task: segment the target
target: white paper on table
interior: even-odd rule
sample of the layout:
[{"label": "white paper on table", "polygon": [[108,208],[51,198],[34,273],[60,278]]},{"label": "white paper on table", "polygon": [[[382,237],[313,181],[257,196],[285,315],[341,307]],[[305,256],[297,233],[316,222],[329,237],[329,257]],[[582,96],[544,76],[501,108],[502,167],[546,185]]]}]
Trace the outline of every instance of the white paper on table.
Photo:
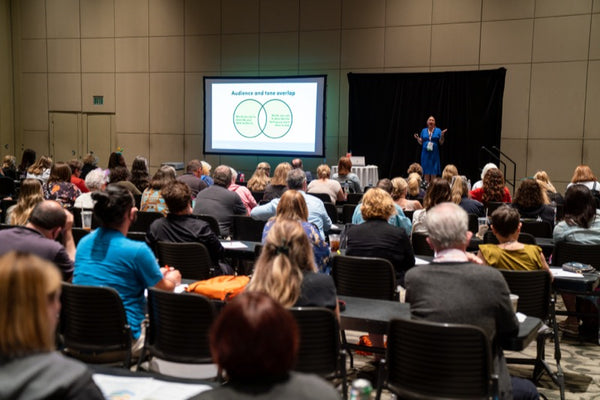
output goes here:
[{"label": "white paper on table", "polygon": [[243,243],[239,241],[232,241],[230,242],[221,242],[221,244],[224,248],[229,249],[245,249],[249,247]]},{"label": "white paper on table", "polygon": [[554,277],[558,277],[579,278],[583,278],[582,274],[566,271],[565,271],[561,268],[550,268],[551,272]]},{"label": "white paper on table", "polygon": [[527,317],[528,316],[520,312],[518,312],[515,314],[519,322],[519,323],[523,323],[526,319]]},{"label": "white paper on table", "polygon": [[415,265],[421,265],[430,264],[430,261],[427,261],[417,257],[415,257]]},{"label": "white paper on table", "polygon": [[187,399],[200,393],[211,389],[209,385],[168,382],[146,377],[120,376],[115,376],[103,374],[93,374],[94,381],[101,390],[106,399],[110,400],[126,398],[132,400],[144,399],[143,400],[163,399],[167,398],[171,400]]},{"label": "white paper on table", "polygon": [[187,289],[188,285],[189,284],[180,284],[176,286],[175,287],[173,291],[175,293],[182,293]]}]

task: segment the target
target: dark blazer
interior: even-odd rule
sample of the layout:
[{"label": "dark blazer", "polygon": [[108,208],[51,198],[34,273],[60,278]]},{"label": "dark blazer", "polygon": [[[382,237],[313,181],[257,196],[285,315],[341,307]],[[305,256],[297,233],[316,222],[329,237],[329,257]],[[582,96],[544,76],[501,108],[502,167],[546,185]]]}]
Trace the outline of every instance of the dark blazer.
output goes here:
[{"label": "dark blazer", "polygon": [[223,187],[215,184],[199,192],[196,198],[193,213],[196,214],[205,214],[210,215],[216,218],[219,224],[220,232],[222,236],[229,236],[231,233],[233,215],[247,215],[247,211],[238,194],[230,191]]}]

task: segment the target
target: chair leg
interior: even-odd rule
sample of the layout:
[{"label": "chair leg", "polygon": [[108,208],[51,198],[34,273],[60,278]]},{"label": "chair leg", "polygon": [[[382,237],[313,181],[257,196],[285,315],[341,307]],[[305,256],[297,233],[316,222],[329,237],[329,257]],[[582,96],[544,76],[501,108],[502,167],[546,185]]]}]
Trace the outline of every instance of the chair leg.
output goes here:
[{"label": "chair leg", "polygon": [[384,383],[385,367],[386,360],[385,359],[381,359],[378,365],[377,383],[376,400],[380,400]]},{"label": "chair leg", "polygon": [[346,356],[347,352],[346,351],[342,349],[340,352],[340,364],[341,369],[340,372],[342,376],[342,398],[345,400],[349,399],[348,398],[347,378],[346,367]]},{"label": "chair leg", "polygon": [[347,338],[344,330],[341,331],[342,337],[342,346],[345,348],[350,359],[350,368],[354,368],[353,357],[352,351],[351,350],[348,346]]}]

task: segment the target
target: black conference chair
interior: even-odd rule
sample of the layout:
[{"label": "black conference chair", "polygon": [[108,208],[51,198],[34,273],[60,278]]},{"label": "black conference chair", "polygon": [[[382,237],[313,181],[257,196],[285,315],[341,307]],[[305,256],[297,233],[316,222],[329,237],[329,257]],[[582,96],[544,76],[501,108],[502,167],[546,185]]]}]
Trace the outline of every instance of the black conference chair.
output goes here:
[{"label": "black conference chair", "polygon": [[16,193],[16,189],[14,180],[3,175],[0,175],[0,198],[2,198],[12,196],[14,197]]},{"label": "black conference chair", "polygon": [[147,233],[141,232],[133,232],[131,231],[127,233],[127,236],[128,238],[133,240],[145,242],[146,234]]},{"label": "black conference chair", "polygon": [[216,218],[210,215],[202,214],[194,214],[193,216],[198,219],[202,220],[208,223],[212,231],[219,237],[221,237],[220,228],[219,229],[219,224]]},{"label": "black conference chair", "polygon": [[[74,208],[70,210],[73,215],[74,221],[73,226],[78,228],[82,227],[82,224],[81,213],[84,209],[80,208]],[[93,213],[92,216],[92,229],[95,229],[101,225],[100,221],[97,218]],[[86,211],[94,211],[91,209],[85,209]]]},{"label": "black conference chair", "polygon": [[477,214],[469,213],[468,216],[468,230],[475,234],[478,232],[479,225],[478,224],[478,216]]},{"label": "black conference chair", "polygon": [[62,305],[60,317],[59,332],[62,337],[64,347],[63,352],[67,355],[87,363],[110,364],[120,364],[127,369],[131,366],[131,349],[132,341],[131,330],[127,320],[122,301],[117,291],[114,288],[76,285],[63,282],[61,300]]},{"label": "black conference chair", "polygon": [[324,202],[331,202],[331,198],[328,194],[324,193],[308,193],[308,194],[318,198]]},{"label": "black conference chair", "polygon": [[90,233],[90,231],[79,227],[73,227],[72,229],[72,233],[75,244],[76,245],[78,244],[81,239],[85,236]]},{"label": "black conference chair", "polygon": [[233,240],[251,241],[258,242],[262,242],[262,235],[263,231],[266,221],[261,221],[253,219],[249,216],[239,215],[233,215],[233,223],[232,236]]},{"label": "black conference chair", "polygon": [[[518,237],[518,241],[525,244],[531,244],[535,245],[536,244],[536,240],[534,236],[528,233],[521,232]],[[498,244],[499,242],[495,235],[494,234],[491,230],[488,230],[485,234],[483,239],[483,243],[486,244]]]},{"label": "black conference chair", "polygon": [[132,223],[129,229],[130,232],[142,232],[146,233],[151,225],[156,219],[163,218],[163,214],[158,212],[142,211],[138,211],[136,216],[136,220]]},{"label": "black conference chair", "polygon": [[7,223],[6,216],[8,208],[17,203],[17,200],[0,200],[0,223]]},{"label": "black conference chair", "polygon": [[[535,359],[507,358],[507,363],[534,365],[532,379],[534,383],[538,382],[545,371],[559,387],[561,399],[564,399],[564,375],[560,364],[561,356],[560,344],[555,314],[555,307],[556,299],[551,288],[551,274],[544,270],[534,271],[522,271],[500,270],[508,285],[510,292],[519,296],[517,311],[529,316],[540,318],[547,325],[537,333],[537,353]],[[545,359],[545,344],[548,337],[554,341],[554,356],[558,372],[553,372],[550,366]]]},{"label": "black conference chair", "polygon": [[354,214],[357,204],[344,204],[342,207],[342,223],[347,224],[352,223],[352,218]]},{"label": "black conference chair", "polygon": [[497,377],[494,372],[491,348],[489,339],[484,331],[477,326],[396,319],[390,322],[385,363],[380,365],[376,399],[380,399],[384,387],[403,399],[482,399],[496,398],[498,390]]},{"label": "black conference chair", "polygon": [[337,208],[333,203],[329,202],[325,202],[322,204],[324,204],[326,211],[328,215],[331,220],[332,224],[337,224],[338,222],[338,217]]},{"label": "black conference chair", "polygon": [[188,293],[173,293],[154,288],[148,288],[148,313],[147,330],[143,350],[138,362],[138,369],[143,360],[154,357],[173,362],[196,364],[208,364],[212,363],[208,337],[210,327],[216,315],[213,303],[207,298],[201,295]]},{"label": "black conference chair", "polygon": [[302,372],[317,374],[325,378],[341,378],[343,398],[347,399],[346,355],[345,351],[341,349],[340,333],[337,318],[331,310],[325,308],[309,307],[290,308],[290,310],[298,325],[300,333],[300,344],[297,361],[294,370]]},{"label": "black conference chair", "polygon": [[362,198],[363,194],[364,193],[348,193],[347,196],[346,203],[349,204],[359,204]]},{"label": "black conference chair", "polygon": [[426,240],[428,235],[420,233],[413,233],[411,237],[411,241],[413,249],[414,254],[417,255],[430,256],[434,256],[434,251],[429,245]]},{"label": "black conference chair", "polygon": [[264,195],[264,191],[262,192],[251,192],[254,198],[258,205],[258,203],[262,200]]},{"label": "black conference chair", "polygon": [[521,230],[522,233],[528,233],[535,237],[544,238],[553,238],[553,226],[549,223],[545,221],[541,221],[526,219],[521,220],[522,225]]},{"label": "black conference chair", "polygon": [[405,216],[411,220],[411,223],[413,218],[414,212],[414,210],[405,210],[407,211],[403,211]]},{"label": "black conference chair", "polygon": [[182,278],[188,279],[203,280],[208,279],[211,275],[211,271],[214,267],[208,250],[204,244],[197,242],[179,243],[158,241],[156,250],[161,267],[168,265],[179,270],[181,274]]}]

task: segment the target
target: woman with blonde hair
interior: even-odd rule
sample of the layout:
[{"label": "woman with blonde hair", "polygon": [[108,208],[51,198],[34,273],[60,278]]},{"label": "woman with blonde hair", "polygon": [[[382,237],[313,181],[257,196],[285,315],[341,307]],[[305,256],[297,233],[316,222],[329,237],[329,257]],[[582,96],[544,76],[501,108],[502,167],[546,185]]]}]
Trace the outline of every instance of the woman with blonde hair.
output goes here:
[{"label": "woman with blonde hair", "polygon": [[556,204],[564,204],[564,200],[561,194],[557,192],[557,191],[553,184],[552,184],[546,171],[540,170],[535,173],[533,177],[541,186],[545,191],[547,196],[550,201]]},{"label": "woman with blonde hair", "polygon": [[53,164],[52,158],[45,156],[41,156],[36,162],[27,169],[27,173],[26,178],[31,178],[40,180],[43,184],[47,182],[50,176],[50,170]]},{"label": "woman with blonde hair", "polygon": [[405,178],[397,177],[391,180],[392,186],[392,190],[391,194],[392,198],[396,204],[400,206],[404,211],[412,211],[417,210],[423,208],[420,202],[416,200],[409,200],[406,198],[408,191],[408,184]]},{"label": "woman with blonde hair", "polygon": [[270,171],[271,167],[269,163],[265,162],[260,162],[257,166],[251,178],[248,180],[247,185],[248,189],[253,192],[264,192],[266,187],[270,182]]},{"label": "woman with blonde hair", "polygon": [[451,201],[456,204],[457,204],[469,214],[475,214],[478,216],[484,216],[485,209],[482,203],[469,197],[469,181],[466,176],[457,175],[452,178],[451,185]]},{"label": "woman with blonde hair", "polygon": [[414,172],[410,173],[407,179],[408,190],[407,193],[407,199],[414,200],[421,199],[425,196],[425,191],[422,187],[422,178],[418,173]]},{"label": "woman with blonde hair", "polygon": [[252,279],[245,290],[266,293],[285,307],[300,306],[313,306],[329,308],[339,313],[335,286],[333,280],[329,275],[317,273],[309,239],[301,223],[288,218],[280,218],[275,220],[263,242],[264,246],[256,263]]},{"label": "woman with blonde hair", "polygon": [[35,179],[25,179],[20,186],[19,198],[16,204],[8,208],[6,218],[6,223],[13,225],[26,225],[29,218],[29,216],[35,205],[44,200],[42,186],[39,180]]},{"label": "woman with blonde hair", "polygon": [[278,164],[271,179],[269,184],[265,188],[263,198],[263,202],[268,202],[276,198],[279,198],[287,189],[287,176],[289,172],[292,168],[291,164],[287,162],[283,162]]},{"label": "woman with blonde hair", "polygon": [[446,180],[447,182],[451,184],[452,183],[452,179],[453,177],[458,175],[458,171],[456,166],[452,164],[447,164],[449,165],[446,165],[442,172],[442,179]]},{"label": "woman with blonde hair", "polygon": [[340,184],[337,180],[330,179],[330,167],[326,164],[320,164],[317,169],[317,175],[318,179],[312,180],[307,187],[307,193],[320,193],[329,195],[332,203],[334,204],[338,201],[346,201],[346,196]]},{"label": "woman with blonde hair", "polygon": [[69,359],[54,351],[55,335],[60,310],[61,274],[53,264],[33,255],[11,251],[0,258],[0,344],[0,397],[14,399],[18,398],[27,399],[57,398],[64,399],[104,399],[102,393],[94,383],[90,372],[85,365],[77,361]]}]

